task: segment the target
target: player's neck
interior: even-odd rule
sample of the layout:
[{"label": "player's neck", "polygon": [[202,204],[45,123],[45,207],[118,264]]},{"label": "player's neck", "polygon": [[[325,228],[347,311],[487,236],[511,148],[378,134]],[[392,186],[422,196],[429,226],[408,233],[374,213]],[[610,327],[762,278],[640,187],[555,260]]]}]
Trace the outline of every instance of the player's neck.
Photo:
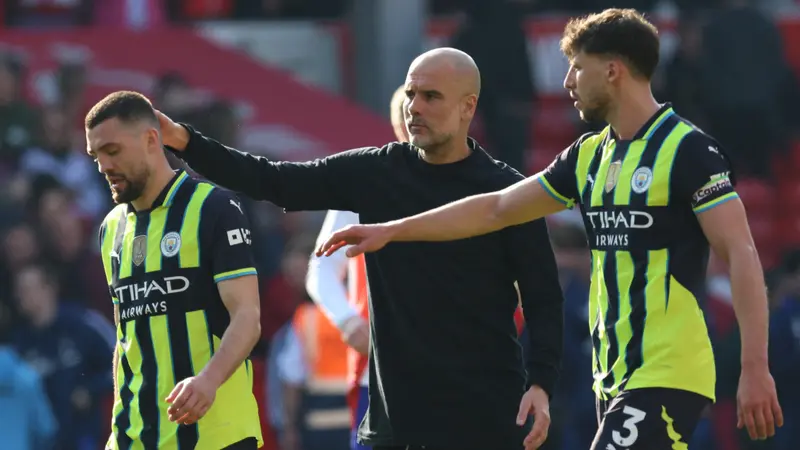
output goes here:
[{"label": "player's neck", "polygon": [[465,159],[471,154],[471,150],[467,142],[466,136],[462,139],[452,139],[449,143],[437,148],[433,151],[427,151],[423,149],[419,149],[421,155],[424,161],[430,164],[440,165],[454,163]]},{"label": "player's neck", "polygon": [[616,107],[609,116],[607,121],[611,126],[619,140],[631,140],[636,134],[656,113],[662,107],[654,98],[649,88],[645,89],[633,90],[623,90],[623,92],[629,92],[628,96],[624,94],[618,102]]},{"label": "player's neck", "polygon": [[146,185],[141,196],[131,202],[136,211],[142,211],[150,209],[156,199],[170,182],[175,175],[166,159],[163,164],[158,166],[153,172]]}]

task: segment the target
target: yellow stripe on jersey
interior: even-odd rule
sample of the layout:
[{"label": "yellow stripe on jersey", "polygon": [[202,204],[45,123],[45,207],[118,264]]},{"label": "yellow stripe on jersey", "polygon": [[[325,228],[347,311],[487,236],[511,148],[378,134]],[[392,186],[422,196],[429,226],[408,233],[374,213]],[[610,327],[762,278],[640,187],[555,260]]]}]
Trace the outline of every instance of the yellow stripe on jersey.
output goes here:
[{"label": "yellow stripe on jersey", "polygon": [[147,229],[147,251],[145,261],[145,272],[148,273],[160,271],[162,266],[162,262],[161,241],[163,237],[166,224],[166,220],[169,209],[160,207],[155,209],[151,212]]},{"label": "yellow stripe on jersey", "polygon": [[[592,255],[593,268],[592,271],[594,275],[591,280],[590,286],[589,309],[590,323],[593,327],[592,331],[592,340],[599,339],[601,343],[608,339],[605,335],[608,324],[604,323],[608,306],[607,300],[608,294],[605,281],[605,274],[604,270],[607,255],[605,251],[593,250]],[[606,341],[606,345],[601,345],[599,349],[595,349],[593,352],[595,380],[594,385],[595,392],[600,396],[602,392],[602,381],[608,373],[608,366],[607,362],[608,346]]]},{"label": "yellow stripe on jersey", "polygon": [[110,286],[112,282],[112,253],[116,251],[113,247],[122,212],[126,205],[119,205],[110,212],[105,220],[104,225],[103,237],[101,245],[101,254],[107,283]]},{"label": "yellow stripe on jersey", "polygon": [[638,167],[648,141],[638,140],[631,143],[628,148],[621,166],[617,184],[614,190],[614,205],[628,205],[630,202],[630,194],[632,189],[631,182],[634,173]]},{"label": "yellow stripe on jersey", "polygon": [[[139,341],[135,338],[136,328],[136,321],[129,321],[124,324],[126,337],[121,357],[125,357],[130,365],[133,376],[131,383],[128,386],[132,394],[131,402],[129,407],[129,411],[139,411],[139,393],[142,387],[143,381],[141,374],[142,362],[142,350],[139,346]],[[130,420],[128,429],[123,431],[133,440],[130,450],[144,450],[143,444],[138,438],[142,431],[145,425],[140,414],[129,414],[129,420]]]},{"label": "yellow stripe on jersey", "polygon": [[602,156],[593,186],[592,187],[590,206],[594,207],[603,206],[603,195],[605,192],[605,186],[609,170],[616,147],[616,142],[612,141],[602,149]]},{"label": "yellow stripe on jersey", "polygon": [[119,274],[119,279],[122,279],[130,277],[132,273],[133,258],[132,257],[133,247],[137,218],[135,213],[129,212],[125,217],[126,222],[124,234],[122,242],[122,247],[119,254],[121,260]]},{"label": "yellow stripe on jersey", "polygon": [[595,151],[601,145],[607,136],[608,128],[604,128],[599,134],[590,137],[580,144],[576,167],[577,192],[580,200],[588,182],[590,165]]},{"label": "yellow stripe on jersey", "polygon": [[256,275],[257,273],[256,269],[252,267],[245,268],[221,273],[214,276],[214,281],[218,283],[225,280],[232,279],[248,275]]},{"label": "yellow stripe on jersey", "polygon": [[653,176],[651,187],[648,191],[647,202],[647,206],[667,206],[670,199],[670,178],[672,173],[672,169],[680,142],[694,129],[690,126],[681,120],[673,129],[666,138],[659,149],[656,158],[654,166],[652,170]]},{"label": "yellow stripe on jersey", "polygon": [[196,188],[186,208],[180,233],[182,243],[179,252],[180,267],[185,268],[200,267],[200,259],[199,231],[202,206],[214,188],[213,185],[206,183],[199,183]]},{"label": "yellow stripe on jersey", "polygon": [[623,251],[614,251],[616,260],[618,293],[619,291],[618,321],[615,328],[617,344],[619,349],[616,361],[610,362],[612,369],[614,384],[607,392],[610,396],[616,396],[628,370],[626,358],[629,351],[639,351],[634,349],[631,341],[633,330],[630,320],[632,309],[630,290],[634,278],[635,268],[631,253]]},{"label": "yellow stripe on jersey", "polygon": [[[150,317],[150,330],[156,364],[156,394],[160,403],[167,397],[177,383],[171,370],[172,360],[172,354],[169,342],[170,337],[168,324],[166,315],[159,315]],[[159,408],[158,423],[159,427],[158,448],[162,450],[168,450],[177,449],[177,441],[175,437],[178,425],[170,422],[166,408]]]}]

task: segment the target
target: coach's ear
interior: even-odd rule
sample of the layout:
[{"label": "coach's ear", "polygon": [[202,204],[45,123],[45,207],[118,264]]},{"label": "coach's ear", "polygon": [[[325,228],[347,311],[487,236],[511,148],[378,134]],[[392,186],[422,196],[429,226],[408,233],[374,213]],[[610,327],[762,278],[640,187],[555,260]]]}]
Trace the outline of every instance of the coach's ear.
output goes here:
[{"label": "coach's ear", "polygon": [[477,95],[473,94],[469,94],[462,100],[461,105],[461,116],[463,120],[468,121],[472,120],[476,112],[477,103],[478,99]]}]

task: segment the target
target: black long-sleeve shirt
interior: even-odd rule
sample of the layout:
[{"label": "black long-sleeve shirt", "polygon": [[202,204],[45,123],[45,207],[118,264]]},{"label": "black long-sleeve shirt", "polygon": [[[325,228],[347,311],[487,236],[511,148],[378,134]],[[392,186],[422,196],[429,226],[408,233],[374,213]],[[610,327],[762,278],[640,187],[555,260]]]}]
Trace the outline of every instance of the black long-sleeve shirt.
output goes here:
[{"label": "black long-sleeve shirt", "polygon": [[[531,342],[527,371],[527,385],[535,384],[552,393],[562,353],[563,297],[545,222],[540,220],[481,236],[457,241],[392,243],[365,258],[369,283],[371,330],[369,410],[358,435],[368,445],[421,445],[465,449],[519,449],[528,427],[518,427],[515,422],[519,402],[526,388],[526,375],[513,317],[518,300],[514,282],[518,284]],[[185,151],[177,152],[192,168],[215,183],[260,200],[267,200],[289,211],[310,210],[348,210],[359,214],[361,223],[385,222],[413,215],[471,195],[500,190],[524,178],[518,172],[492,158],[472,139],[472,154],[459,162],[441,165],[427,164],[410,144],[390,143],[383,147],[354,149],[306,163],[276,162],[231,149],[188,128],[191,138]]]}]

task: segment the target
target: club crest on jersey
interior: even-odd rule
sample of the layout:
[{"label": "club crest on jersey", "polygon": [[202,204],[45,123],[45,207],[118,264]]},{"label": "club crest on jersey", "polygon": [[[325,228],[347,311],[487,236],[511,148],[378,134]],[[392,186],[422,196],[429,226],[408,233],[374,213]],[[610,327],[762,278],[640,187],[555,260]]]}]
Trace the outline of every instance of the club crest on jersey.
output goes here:
[{"label": "club crest on jersey", "polygon": [[162,239],[160,244],[160,248],[163,256],[168,257],[173,257],[179,252],[181,244],[181,239],[179,233],[175,232],[168,232]]},{"label": "club crest on jersey", "polygon": [[617,183],[621,169],[622,161],[617,161],[611,163],[608,168],[606,175],[606,179],[604,187],[606,193],[607,193],[614,189]]},{"label": "club crest on jersey", "polygon": [[635,193],[640,194],[646,192],[652,184],[653,174],[650,168],[646,167],[640,167],[635,170],[631,179],[631,188]]},{"label": "club crest on jersey", "polygon": [[132,250],[132,261],[136,266],[140,266],[144,262],[147,250],[147,235],[141,235],[137,236],[133,239]]}]

